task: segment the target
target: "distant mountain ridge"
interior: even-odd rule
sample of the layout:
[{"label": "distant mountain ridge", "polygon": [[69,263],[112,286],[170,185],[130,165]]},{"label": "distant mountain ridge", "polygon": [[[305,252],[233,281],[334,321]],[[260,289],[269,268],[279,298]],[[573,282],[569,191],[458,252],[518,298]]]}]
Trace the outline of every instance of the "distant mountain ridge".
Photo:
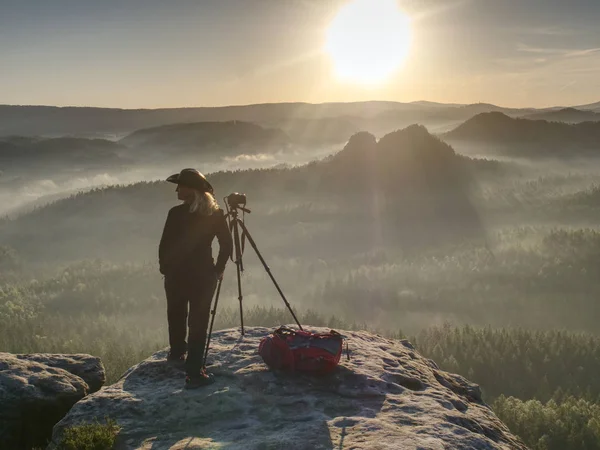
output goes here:
[{"label": "distant mountain ridge", "polygon": [[594,103],[577,106],[573,107],[577,109],[588,110],[593,110],[596,112],[600,112],[600,101]]},{"label": "distant mountain ridge", "polygon": [[173,153],[190,151],[201,153],[208,150],[217,149],[221,155],[236,154],[236,152],[254,150],[264,151],[266,147],[280,147],[289,144],[289,137],[279,129],[267,129],[252,123],[237,121],[229,121],[227,122],[203,122],[166,125],[138,130],[120,140],[119,143],[130,147],[159,149],[168,153]]},{"label": "distant mountain ridge", "polygon": [[600,122],[585,122],[574,124],[570,124],[559,122],[551,122],[540,120],[530,120],[522,118],[512,118],[498,112],[490,112],[477,115],[451,131],[441,136],[450,142],[460,141],[475,142],[490,144],[498,144],[514,148],[516,152],[544,153],[556,155],[561,154],[565,156],[576,153],[568,153],[572,150],[600,151]]},{"label": "distant mountain ridge", "polygon": [[15,162],[27,160],[48,164],[69,162],[74,163],[125,162],[118,157],[118,153],[124,148],[119,144],[111,141],[100,139],[66,138],[52,138],[48,139],[17,136],[0,137],[0,161],[6,161]]},{"label": "distant mountain ridge", "polygon": [[[406,112],[410,123],[415,123],[417,118],[425,122],[429,120],[428,112],[432,114],[435,121],[440,114],[455,120],[465,120],[471,115],[482,111],[500,110],[512,115],[517,111],[522,114],[535,111],[530,109],[518,110],[486,104],[463,105],[428,102],[405,103],[386,101],[367,101],[361,102],[311,104],[312,103],[279,103],[213,107],[146,109],[129,109],[77,107],[24,106],[0,105],[0,135],[38,135],[54,137],[67,135],[84,136],[123,135],[140,129],[179,123],[199,122],[244,121],[266,126],[296,119],[313,120],[347,117],[356,118],[354,122],[360,129],[364,129],[364,120],[367,124],[379,115],[391,112]],[[387,132],[409,124],[404,122],[393,128],[387,128]]]},{"label": "distant mountain ridge", "polygon": [[521,118],[532,120],[544,120],[553,122],[576,123],[591,121],[600,121],[600,113],[597,113],[592,110],[584,110],[573,108],[563,108],[555,111],[539,112],[534,113],[521,116]]},{"label": "distant mountain ridge", "polygon": [[237,120],[258,123],[272,123],[287,118],[309,118],[313,119],[346,115],[368,117],[389,109],[407,107],[408,104],[380,101],[367,102],[310,104],[306,103],[280,103],[214,107],[146,109],[125,109],[81,107],[22,106],[0,105],[0,135],[50,135],[97,133],[127,133],[139,129],[178,123],[228,121]]},{"label": "distant mountain ridge", "polygon": [[[534,114],[548,114],[551,121],[553,113],[561,121],[560,111],[566,108],[508,108],[486,103],[462,104],[448,104],[424,101],[406,103],[387,101],[367,101],[363,102],[301,103],[275,103],[210,107],[146,109],[130,109],[78,107],[24,106],[0,105],[0,136],[19,135],[23,136],[101,138],[117,141],[139,130],[169,125],[205,122],[227,122],[236,121],[252,123],[265,128],[280,128],[293,140],[302,143],[344,143],[349,136],[358,131],[368,131],[380,137],[388,133],[416,123],[423,125],[436,132],[444,132],[480,113],[500,112],[512,117],[526,117],[535,119]],[[595,118],[594,108],[600,109],[600,102],[577,107],[583,121],[585,113]],[[582,121],[569,116],[568,121]]]}]

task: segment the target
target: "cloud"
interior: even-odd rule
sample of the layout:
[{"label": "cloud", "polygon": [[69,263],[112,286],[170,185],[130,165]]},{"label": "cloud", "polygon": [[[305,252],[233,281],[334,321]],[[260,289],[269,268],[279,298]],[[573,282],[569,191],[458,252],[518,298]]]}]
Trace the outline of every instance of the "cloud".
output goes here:
[{"label": "cloud", "polygon": [[434,16],[440,15],[454,9],[460,8],[465,6],[473,2],[475,0],[458,0],[454,1],[448,1],[442,2],[436,5],[425,10],[410,14],[412,21],[419,21]]},{"label": "cloud", "polygon": [[531,46],[521,43],[517,43],[517,51],[520,52],[526,53],[549,54],[556,54],[561,52],[561,50],[552,48],[536,47]]},{"label": "cloud", "polygon": [[517,52],[539,54],[560,56],[565,57],[578,57],[585,56],[600,52],[600,48],[569,49],[560,48],[544,47],[536,47],[521,43],[517,43]]},{"label": "cloud", "polygon": [[567,83],[560,88],[559,91],[562,91],[578,83],[574,80]]},{"label": "cloud", "polygon": [[560,23],[550,24],[538,26],[510,26],[505,29],[512,34],[517,34],[525,36],[529,36],[549,38],[579,37],[587,35],[596,35],[598,30],[596,26],[592,26],[581,22],[577,22],[576,26],[570,26]]},{"label": "cloud", "polygon": [[568,28],[559,26],[541,26],[543,27],[520,28],[513,31],[523,34],[526,34],[538,36],[570,36],[582,33],[581,32],[581,29]]},{"label": "cloud", "polygon": [[590,55],[591,54],[600,52],[600,48],[589,48],[591,49],[577,50],[573,51],[567,54],[566,56],[570,57],[574,57]]},{"label": "cloud", "polygon": [[258,162],[271,161],[275,159],[273,155],[269,154],[256,154],[252,155],[248,154],[241,154],[234,157],[228,157],[222,158],[227,162]]}]

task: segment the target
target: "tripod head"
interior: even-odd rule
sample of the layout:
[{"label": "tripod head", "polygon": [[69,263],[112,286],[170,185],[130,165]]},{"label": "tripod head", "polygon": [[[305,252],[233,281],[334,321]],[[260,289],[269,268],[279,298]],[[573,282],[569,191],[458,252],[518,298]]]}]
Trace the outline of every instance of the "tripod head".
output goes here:
[{"label": "tripod head", "polygon": [[251,213],[251,211],[244,206],[246,206],[247,198],[245,194],[241,194],[236,192],[224,197],[224,202],[225,202],[228,214],[233,215],[237,217],[238,209],[246,213]]}]

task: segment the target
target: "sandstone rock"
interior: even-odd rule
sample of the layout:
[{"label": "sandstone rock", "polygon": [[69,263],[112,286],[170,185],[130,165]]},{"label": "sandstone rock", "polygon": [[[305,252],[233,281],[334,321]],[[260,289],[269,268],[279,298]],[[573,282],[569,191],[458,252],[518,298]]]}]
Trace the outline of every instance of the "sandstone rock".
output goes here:
[{"label": "sandstone rock", "polygon": [[[52,428],[68,411],[72,406],[91,391],[88,385],[78,374],[84,375],[96,384],[103,378],[104,372],[99,359],[86,355],[76,355],[72,358],[67,355],[30,355],[17,355],[6,353],[0,353],[0,438],[1,448],[12,449],[25,449],[45,446],[52,435]],[[102,374],[91,375],[92,367],[101,368]],[[71,366],[76,367],[76,375],[65,369]]]},{"label": "sandstone rock", "polygon": [[117,383],[81,400],[54,429],[52,449],[59,441],[65,427],[110,417],[122,427],[118,440],[119,449],[300,449],[482,449],[526,449],[525,445],[509,431],[482,400],[479,388],[462,377],[439,370],[434,362],[420,356],[407,341],[393,341],[365,332],[343,332],[349,339],[351,360],[343,359],[337,373],[321,378],[270,371],[257,353],[259,340],[273,330],[257,327],[247,329],[243,339],[236,328],[215,333],[208,369],[216,375],[216,384],[194,390],[184,390],[184,373],[166,364],[166,351],[159,352],[129,370]]},{"label": "sandstone rock", "polygon": [[100,359],[96,357],[85,354],[17,354],[16,357],[20,359],[37,362],[52,367],[63,369],[83,379],[89,387],[89,393],[97,392],[104,384],[106,380],[105,369]]}]

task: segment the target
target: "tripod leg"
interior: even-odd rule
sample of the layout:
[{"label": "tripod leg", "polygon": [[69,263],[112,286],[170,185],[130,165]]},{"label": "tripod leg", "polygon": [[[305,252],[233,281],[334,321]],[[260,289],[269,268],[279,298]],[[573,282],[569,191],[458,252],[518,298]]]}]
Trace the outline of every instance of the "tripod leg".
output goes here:
[{"label": "tripod leg", "polygon": [[244,329],[243,312],[242,303],[243,299],[241,281],[241,272],[240,267],[241,263],[236,263],[237,269],[238,292],[238,297],[240,310],[241,332],[242,336],[245,334]]},{"label": "tripod leg", "polygon": [[222,283],[222,279],[219,281],[217,290],[213,309],[211,311],[211,320],[205,348],[202,363],[202,367],[205,368],[206,363],[209,349],[212,332],[215,319],[218,302]]},{"label": "tripod leg", "polygon": [[235,219],[233,223],[234,241],[234,245],[236,258],[235,262],[236,266],[238,289],[238,296],[240,311],[241,331],[242,337],[245,333],[244,329],[243,314],[243,310],[242,303],[243,299],[241,281],[241,272],[243,271],[242,258],[242,254],[241,250],[239,232],[238,223],[238,219]]},{"label": "tripod leg", "polygon": [[300,330],[304,330],[303,329],[291,307],[285,296],[282,291],[271,272],[271,271],[258,249],[253,239],[244,223],[240,219],[236,219],[236,223],[239,223],[252,247],[256,253],[264,267],[279,293],[283,300],[293,317]]}]

